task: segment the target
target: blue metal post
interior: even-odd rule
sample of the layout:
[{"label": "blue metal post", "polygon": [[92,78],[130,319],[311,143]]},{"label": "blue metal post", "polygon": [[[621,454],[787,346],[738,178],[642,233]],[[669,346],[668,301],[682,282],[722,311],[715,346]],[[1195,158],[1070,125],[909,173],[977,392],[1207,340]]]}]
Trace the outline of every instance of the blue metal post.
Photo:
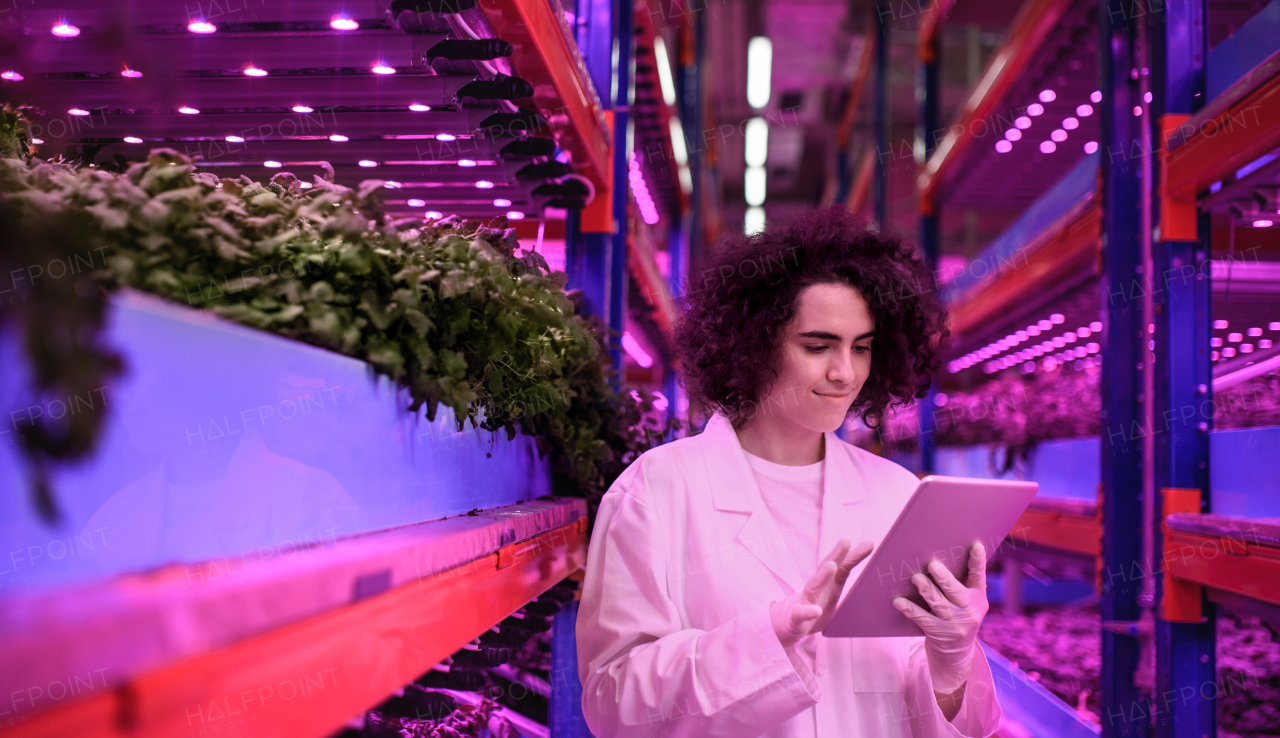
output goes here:
[{"label": "blue metal post", "polygon": [[[939,69],[941,29],[937,29],[930,40],[926,49],[922,49],[922,58],[918,73],[921,136],[924,146],[924,160],[928,161],[936,146],[934,134],[938,128],[939,116]],[[936,377],[928,395],[919,402],[919,422],[918,437],[921,455],[921,470],[927,474],[936,471],[935,462],[936,427],[934,412],[938,384]],[[932,271],[937,274],[939,243],[939,221],[938,204],[933,202],[921,202],[920,245],[922,253]]]},{"label": "blue metal post", "polygon": [[[1157,241],[1153,246],[1156,286],[1155,442],[1155,489],[1174,488],[1200,489],[1203,509],[1209,506],[1209,432],[1213,415],[1200,409],[1212,407],[1212,376],[1209,349],[1212,321],[1212,297],[1209,264],[1210,222],[1207,214],[1201,216],[1199,241]],[[1206,696],[1200,687],[1216,683],[1215,606],[1202,596],[1203,623],[1175,623],[1156,618],[1156,696],[1154,734],[1160,738],[1210,738],[1216,734],[1216,688]],[[1160,119],[1163,114],[1192,114],[1204,105],[1207,0],[1165,0],[1165,13],[1155,14],[1151,60],[1152,99],[1149,120],[1156,146],[1162,146]],[[1162,551],[1162,494],[1155,507],[1156,551]],[[1163,577],[1156,576],[1157,603],[1163,600]]]},{"label": "blue metal post", "polygon": [[614,117],[614,214],[618,230],[613,234],[609,247],[606,276],[608,287],[604,316],[609,327],[617,336],[610,341],[614,367],[622,367],[621,335],[625,327],[628,278],[627,273],[628,201],[629,193],[626,174],[628,170],[627,131],[628,126],[634,15],[632,0],[615,0],[615,41],[617,52],[617,62],[614,70],[616,95],[613,101]]},{"label": "blue metal post", "polygon": [[551,636],[551,695],[549,703],[549,734],[555,738],[593,738],[582,713],[582,685],[579,679],[576,645],[576,622],[578,613],[579,601],[574,599],[553,617]]},{"label": "blue metal post", "polygon": [[877,225],[882,232],[887,228],[888,184],[888,170],[885,158],[887,154],[892,160],[892,149],[888,137],[888,52],[890,27],[893,11],[888,3],[878,3],[875,8],[877,41],[875,63],[875,79],[876,97],[874,103],[874,121],[875,129],[874,138],[877,149],[877,162],[874,186],[874,202]]},{"label": "blue metal post", "polygon": [[[1135,141],[1141,141],[1141,120],[1132,111],[1140,102],[1134,47],[1135,25],[1129,0],[1100,0],[1100,30],[1101,194],[1104,266],[1101,300],[1104,315],[1101,424],[1102,434],[1101,473],[1103,516],[1101,615],[1103,620],[1137,622],[1141,611],[1138,600],[1142,585],[1142,505],[1143,463],[1142,364],[1145,354],[1146,326],[1142,324],[1141,223],[1141,161],[1129,158]],[[1139,662],[1139,640],[1104,628],[1102,633],[1101,708],[1103,737],[1147,738],[1150,720],[1147,700],[1133,682]]]}]

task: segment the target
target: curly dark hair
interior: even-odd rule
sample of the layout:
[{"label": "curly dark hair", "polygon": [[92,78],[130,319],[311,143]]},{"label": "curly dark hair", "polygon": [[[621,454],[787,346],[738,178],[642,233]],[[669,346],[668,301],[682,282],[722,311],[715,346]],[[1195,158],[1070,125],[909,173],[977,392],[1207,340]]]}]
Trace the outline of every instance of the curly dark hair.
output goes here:
[{"label": "curly dark hair", "polygon": [[876,325],[870,375],[850,409],[872,428],[879,424],[886,409],[926,396],[950,339],[947,311],[939,299],[934,273],[912,247],[899,239],[868,230],[840,207],[810,209],[751,237],[729,236],[691,276],[674,336],[685,387],[691,398],[727,416],[740,429],[777,379],[776,357],[787,326],[795,315],[797,296],[804,287],[821,283],[846,284],[856,289],[867,303]]}]

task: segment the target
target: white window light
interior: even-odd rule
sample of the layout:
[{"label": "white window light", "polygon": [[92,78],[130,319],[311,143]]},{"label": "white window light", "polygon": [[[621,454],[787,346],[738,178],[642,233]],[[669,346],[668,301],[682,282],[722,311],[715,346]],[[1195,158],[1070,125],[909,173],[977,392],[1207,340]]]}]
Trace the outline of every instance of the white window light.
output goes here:
[{"label": "white window light", "polygon": [[684,166],[688,164],[688,158],[684,132],[680,120],[675,117],[669,118],[669,129],[672,145],[672,149],[677,165]]},{"label": "white window light", "polygon": [[747,204],[753,207],[763,205],[766,198],[766,173],[764,167],[750,167],[746,170],[744,182],[744,194]]},{"label": "white window light", "polygon": [[749,236],[763,231],[765,227],[765,213],[763,208],[759,207],[751,207],[746,210],[744,221],[744,233]]},{"label": "white window light", "polygon": [[747,167],[763,167],[766,161],[768,150],[768,141],[769,127],[767,122],[761,117],[754,117],[748,121],[745,131],[745,156]]},{"label": "white window light", "polygon": [[747,95],[749,104],[754,108],[763,108],[769,103],[771,88],[772,45],[770,39],[759,35],[750,40],[748,48],[748,70]]},{"label": "white window light", "polygon": [[661,36],[656,36],[654,42],[654,50],[657,63],[657,69],[664,102],[669,106],[674,106],[677,101],[674,79],[664,40]]}]

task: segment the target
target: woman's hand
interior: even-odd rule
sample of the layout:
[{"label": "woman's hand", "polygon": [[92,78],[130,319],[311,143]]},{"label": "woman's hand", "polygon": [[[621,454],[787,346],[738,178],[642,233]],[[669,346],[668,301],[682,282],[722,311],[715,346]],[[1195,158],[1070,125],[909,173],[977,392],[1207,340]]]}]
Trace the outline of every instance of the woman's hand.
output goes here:
[{"label": "woman's hand", "polygon": [[820,632],[826,627],[833,615],[844,585],[851,571],[871,552],[873,545],[868,541],[864,542],[851,552],[849,539],[841,539],[834,548],[821,563],[802,591],[783,600],[771,602],[770,614],[775,631],[784,647],[789,647],[807,635]]},{"label": "woman's hand", "polygon": [[979,627],[989,608],[986,592],[986,562],[985,547],[979,541],[971,547],[968,566],[968,586],[962,585],[939,561],[931,561],[927,568],[933,579],[919,573],[912,576],[912,580],[931,609],[932,614],[903,597],[894,598],[893,604],[907,617],[917,624],[925,634],[926,652],[935,691],[948,694],[955,691],[967,681],[971,666]]}]

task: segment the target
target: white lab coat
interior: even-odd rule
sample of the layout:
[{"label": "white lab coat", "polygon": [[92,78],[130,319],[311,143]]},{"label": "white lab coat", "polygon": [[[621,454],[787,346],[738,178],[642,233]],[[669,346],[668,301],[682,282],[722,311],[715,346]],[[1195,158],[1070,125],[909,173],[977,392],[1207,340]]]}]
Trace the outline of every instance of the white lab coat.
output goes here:
[{"label": "white lab coat", "polygon": [[[763,499],[729,420],[716,414],[702,433],[649,450],[628,467],[602,498],[590,543],[576,631],[585,720],[596,738],[655,738],[662,735],[695,738],[895,738],[985,737],[994,734],[1002,718],[989,666],[979,647],[959,713],[948,723],[936,703],[922,637],[830,640],[817,633],[803,645],[817,660],[794,661],[778,640],[770,622],[769,603],[799,591],[813,572],[800,571]],[[919,481],[909,470],[827,434],[819,555],[825,558],[841,537],[879,544]],[[863,561],[851,572],[851,583],[866,565]]]}]

